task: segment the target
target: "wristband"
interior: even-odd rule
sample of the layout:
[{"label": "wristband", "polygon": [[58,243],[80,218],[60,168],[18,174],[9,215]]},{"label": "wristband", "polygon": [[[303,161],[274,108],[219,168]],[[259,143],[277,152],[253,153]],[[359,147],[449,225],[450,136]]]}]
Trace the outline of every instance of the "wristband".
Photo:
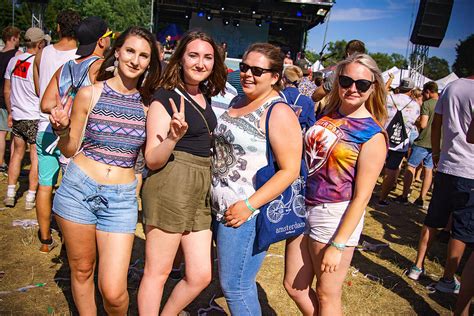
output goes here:
[{"label": "wristband", "polygon": [[252,213],[256,211],[257,210],[253,207],[252,206],[250,203],[248,198],[244,200],[247,207]]},{"label": "wristband", "polygon": [[441,156],[440,155],[440,153],[432,153],[432,156],[437,157]]},{"label": "wristband", "polygon": [[53,130],[54,134],[59,137],[64,137],[69,135],[70,129],[71,128],[67,127],[66,128],[59,130]]},{"label": "wristband", "polygon": [[338,250],[340,251],[344,251],[344,250],[346,246],[346,245],[341,243],[337,243],[333,241],[332,241],[330,245],[334,247]]}]

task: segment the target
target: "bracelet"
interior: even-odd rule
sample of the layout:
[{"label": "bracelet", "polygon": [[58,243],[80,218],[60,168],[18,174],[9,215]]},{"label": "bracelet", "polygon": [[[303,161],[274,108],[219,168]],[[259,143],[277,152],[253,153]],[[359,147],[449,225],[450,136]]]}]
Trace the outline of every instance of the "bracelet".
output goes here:
[{"label": "bracelet", "polygon": [[70,131],[70,128],[68,127],[65,128],[60,130],[53,130],[55,135],[61,138],[62,137],[68,136]]},{"label": "bracelet", "polygon": [[250,203],[248,198],[244,200],[247,207],[252,213],[256,211],[257,210],[253,207],[252,206]]},{"label": "bracelet", "polygon": [[441,156],[440,155],[440,153],[432,153],[432,156],[437,157]]},{"label": "bracelet", "polygon": [[333,241],[332,240],[330,245],[334,247],[338,250],[340,251],[344,251],[346,246],[346,245],[341,243],[337,243]]}]

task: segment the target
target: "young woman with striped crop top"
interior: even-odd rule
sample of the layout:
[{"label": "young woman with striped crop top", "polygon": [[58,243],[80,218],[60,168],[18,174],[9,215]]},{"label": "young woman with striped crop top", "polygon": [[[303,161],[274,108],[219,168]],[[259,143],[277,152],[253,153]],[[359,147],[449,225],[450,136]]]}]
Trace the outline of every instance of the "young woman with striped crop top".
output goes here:
[{"label": "young woman with striped crop top", "polygon": [[309,250],[312,260],[312,266],[304,265],[300,271],[313,270],[317,278],[316,289],[319,305],[316,309],[319,315],[342,315],[341,297],[343,283],[362,230],[365,210],[385,161],[387,146],[383,123],[386,118],[385,99],[386,93],[380,71],[372,58],[364,54],[356,54],[348,57],[337,65],[334,84],[322,117],[305,133],[305,158],[308,169],[306,192],[307,222],[309,226],[308,234],[310,238]]},{"label": "young woman with striped crop top", "polygon": [[160,89],[155,92],[147,121],[147,140],[145,158],[148,167],[151,171],[144,182],[142,197],[146,240],[145,267],[138,294],[139,315],[155,315],[159,314],[164,285],[172,268],[173,260],[180,244],[184,255],[185,263],[185,276],[175,287],[161,312],[162,315],[178,315],[210,283],[212,267],[211,258],[211,215],[209,199],[210,191],[210,160],[212,140],[212,133],[216,124],[216,118],[210,104],[210,98],[224,90],[226,79],[225,65],[213,40],[205,33],[195,31],[186,34],[180,41],[172,56],[160,82]]},{"label": "young woman with striped crop top", "polygon": [[[70,100],[63,108],[59,99],[56,107],[51,110],[50,120],[56,133],[60,138],[58,145],[63,155],[72,158],[53,201],[53,209],[65,241],[71,274],[71,285],[75,303],[80,315],[94,315],[98,312],[95,304],[94,275],[96,260],[96,250],[100,259],[98,270],[98,282],[107,314],[122,315],[127,313],[128,305],[127,276],[138,213],[135,191],[136,183],[133,167],[138,153],[145,141],[145,128],[146,114],[144,104],[148,103],[159,79],[160,69],[154,36],[144,28],[131,27],[119,36],[100,68],[97,79],[102,82],[80,89],[75,99],[70,119],[68,113],[71,106]],[[84,130],[84,140],[80,137]]]}]

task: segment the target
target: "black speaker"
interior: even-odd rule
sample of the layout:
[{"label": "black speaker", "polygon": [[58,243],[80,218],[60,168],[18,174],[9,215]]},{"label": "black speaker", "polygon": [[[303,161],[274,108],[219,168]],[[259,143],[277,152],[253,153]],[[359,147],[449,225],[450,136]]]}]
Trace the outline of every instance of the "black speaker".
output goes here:
[{"label": "black speaker", "polygon": [[410,41],[414,44],[424,45],[434,47],[439,47],[444,37],[450,18],[453,4],[453,0],[420,0],[419,8],[415,24],[411,34]]}]

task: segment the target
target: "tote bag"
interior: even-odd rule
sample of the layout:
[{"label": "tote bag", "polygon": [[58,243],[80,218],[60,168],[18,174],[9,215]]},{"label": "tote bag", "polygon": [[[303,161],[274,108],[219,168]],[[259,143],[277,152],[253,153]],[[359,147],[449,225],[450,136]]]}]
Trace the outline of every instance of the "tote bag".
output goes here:
[{"label": "tote bag", "polygon": [[[256,245],[258,251],[264,251],[273,243],[300,235],[305,231],[305,219],[306,215],[305,200],[305,188],[304,165],[302,165],[299,177],[275,199],[260,207],[260,212],[257,217],[256,228]],[[282,103],[281,101],[277,101],[268,108],[265,125],[266,129],[266,143],[267,165],[258,170],[256,174],[256,187],[257,191],[261,187],[279,170],[278,165],[274,158],[269,138],[269,119],[275,103]]]}]

